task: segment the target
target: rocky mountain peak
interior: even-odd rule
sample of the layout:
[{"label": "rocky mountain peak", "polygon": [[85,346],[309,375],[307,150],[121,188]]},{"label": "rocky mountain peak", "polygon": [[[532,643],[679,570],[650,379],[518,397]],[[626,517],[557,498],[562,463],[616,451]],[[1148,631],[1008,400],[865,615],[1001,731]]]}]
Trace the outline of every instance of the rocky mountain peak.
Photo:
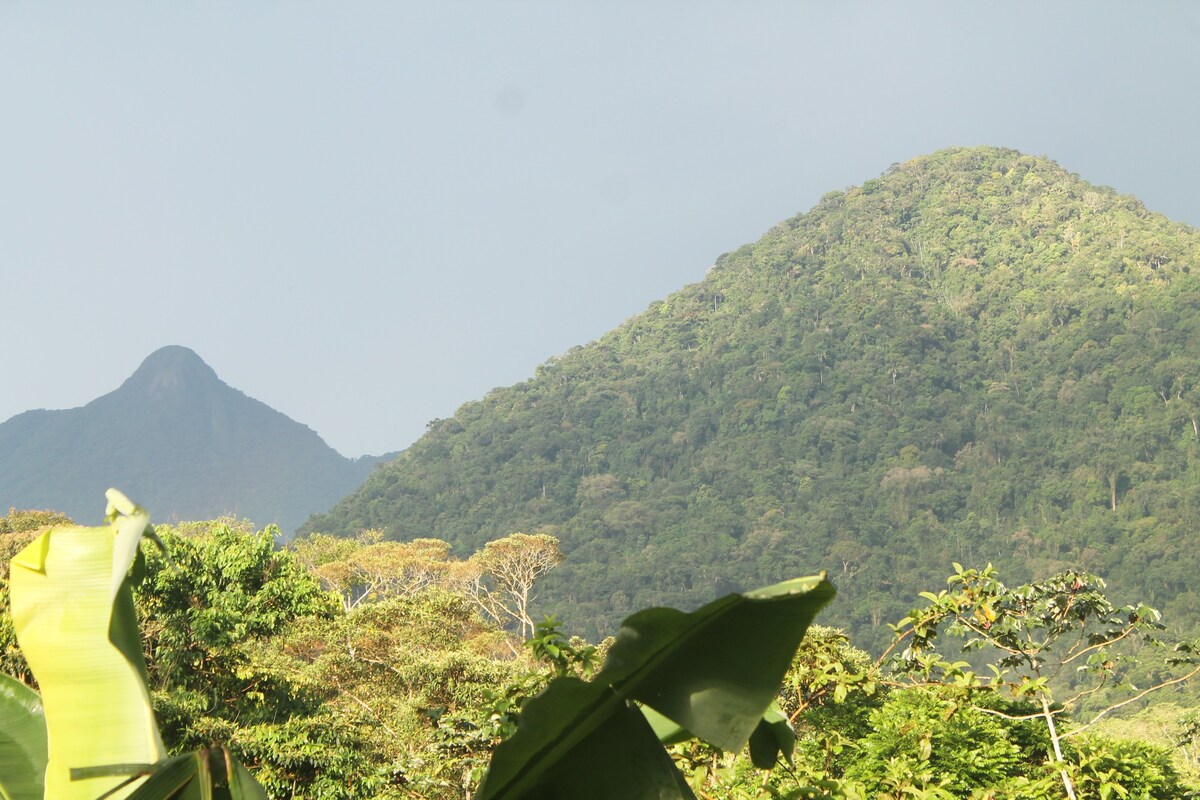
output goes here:
[{"label": "rocky mountain peak", "polygon": [[191,349],[177,345],[170,345],[161,348],[150,354],[133,374],[122,385],[120,391],[125,392],[135,391],[147,395],[153,400],[198,390],[221,382],[214,370],[210,367]]}]

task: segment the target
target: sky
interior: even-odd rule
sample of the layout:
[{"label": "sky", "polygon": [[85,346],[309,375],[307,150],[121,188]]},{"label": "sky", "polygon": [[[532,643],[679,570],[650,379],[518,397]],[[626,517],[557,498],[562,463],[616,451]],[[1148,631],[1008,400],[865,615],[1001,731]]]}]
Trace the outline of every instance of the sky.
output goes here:
[{"label": "sky", "polygon": [[601,335],[704,274],[719,256],[757,238],[779,221],[810,209],[823,194],[877,177],[891,165],[946,147],[992,144],[1049,157],[1093,183],[1111,186],[1175,220],[1200,226],[1200,4],[1189,2],[707,2],[703,0],[351,2],[0,2],[0,421],[31,408],[74,408],[116,388],[153,350],[172,343],[191,347],[230,385],[307,425],[347,457],[402,449],[463,403],[532,376],[538,364]]}]

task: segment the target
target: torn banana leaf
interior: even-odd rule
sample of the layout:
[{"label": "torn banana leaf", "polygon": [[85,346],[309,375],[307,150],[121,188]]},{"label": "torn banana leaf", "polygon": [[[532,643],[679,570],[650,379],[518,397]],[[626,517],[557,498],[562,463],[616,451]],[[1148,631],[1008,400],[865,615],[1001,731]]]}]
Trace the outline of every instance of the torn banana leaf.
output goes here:
[{"label": "torn banana leaf", "polygon": [[[783,732],[770,727],[776,720],[763,721],[803,636],[817,611],[834,596],[833,587],[821,575],[789,581],[743,594],[731,594],[689,613],[663,608],[648,609],[625,619],[602,671],[588,684],[572,678],[557,679],[523,707],[516,734],[496,748],[491,765],[476,795],[476,800],[567,800],[620,797],[624,800],[688,800],[692,794],[658,742],[659,736],[669,741],[692,734],[730,752],[740,750],[755,733],[755,761],[772,763],[791,747]],[[634,700],[645,708],[639,714]]]},{"label": "torn banana leaf", "polygon": [[[166,757],[145,683],[146,672],[129,581],[130,568],[139,554],[139,543],[148,526],[148,515],[115,490],[109,490],[109,525],[91,528],[73,526],[53,528],[41,534],[11,560],[10,609],[18,642],[41,689],[47,729],[49,758],[45,776],[45,797],[59,800],[93,800],[120,785],[131,775]],[[134,781],[109,797],[124,798],[137,787]],[[83,769],[95,776],[72,781],[70,771]]]}]

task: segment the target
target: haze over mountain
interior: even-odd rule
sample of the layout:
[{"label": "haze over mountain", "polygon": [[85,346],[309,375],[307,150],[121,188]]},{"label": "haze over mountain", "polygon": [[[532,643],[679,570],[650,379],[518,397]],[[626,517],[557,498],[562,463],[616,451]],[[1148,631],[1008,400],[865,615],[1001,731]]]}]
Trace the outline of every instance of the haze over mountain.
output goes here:
[{"label": "haze over mountain", "polygon": [[1108,578],[1119,596],[1136,595],[1194,623],[1200,619],[1200,595],[1192,591],[1200,550],[1190,546],[1200,514],[1200,390],[1200,233],[1146,210],[1136,199],[1088,183],[1051,162],[1002,148],[951,149],[895,166],[879,178],[825,197],[814,209],[773,227],[761,240],[720,258],[704,280],[670,296],[600,339],[541,365],[534,378],[466,404],[305,529],[348,534],[365,527],[383,528],[391,538],[441,537],[465,554],[498,536],[552,526],[569,557],[543,585],[544,606],[583,632],[605,632],[630,609],[653,604],[695,604],[729,590],[827,569],[842,592],[828,614],[866,645],[876,644],[921,589],[938,589],[955,561],[981,566],[992,560],[1014,581],[1070,567],[1090,569]]},{"label": "haze over mountain", "polygon": [[312,512],[323,509],[363,481],[379,458],[344,459],[312,430],[225,384],[197,354],[183,346],[166,346],[151,354],[119,388],[77,409],[28,411],[0,424],[0,508],[49,508],[62,511],[81,523],[97,523],[104,513],[104,490],[115,485],[152,512],[156,521],[206,519],[230,513],[262,525],[277,523],[288,534]]}]

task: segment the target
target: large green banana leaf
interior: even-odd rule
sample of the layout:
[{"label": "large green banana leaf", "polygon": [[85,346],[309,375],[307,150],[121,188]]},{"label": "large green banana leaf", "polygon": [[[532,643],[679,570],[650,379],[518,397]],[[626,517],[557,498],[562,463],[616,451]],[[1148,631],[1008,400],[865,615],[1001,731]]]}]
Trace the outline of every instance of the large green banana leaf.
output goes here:
[{"label": "large green banana leaf", "polygon": [[[39,684],[47,722],[49,760],[45,775],[45,797],[59,800],[93,800],[125,782],[130,774],[165,757],[145,681],[145,667],[127,575],[139,551],[139,542],[148,525],[148,515],[115,490],[109,490],[109,525],[94,528],[56,527],[39,536],[12,559],[10,578],[11,612],[18,641]],[[123,798],[137,787],[134,781],[109,796]],[[92,776],[72,781],[71,770],[83,770]]]},{"label": "large green banana leaf", "polygon": [[225,747],[215,746],[210,748],[179,755],[156,764],[146,780],[129,796],[127,800],[267,800],[266,793],[241,764],[234,759]]},{"label": "large green banana leaf", "polygon": [[45,716],[40,698],[33,690],[11,677],[0,674],[0,797],[4,800],[43,800],[43,780],[47,762],[47,742]]},{"label": "large green banana leaf", "polygon": [[752,592],[729,595],[690,613],[661,608],[642,611],[624,621],[603,669],[590,684],[571,678],[558,679],[524,706],[515,736],[498,746],[476,798],[482,800],[691,800],[692,794],[662,748],[650,723],[632,704],[641,702],[686,732],[727,750],[738,750],[757,732],[755,762],[766,764],[791,744],[772,729],[778,721],[765,716],[804,634],[818,610],[834,596],[834,589],[822,575],[792,580]]}]

